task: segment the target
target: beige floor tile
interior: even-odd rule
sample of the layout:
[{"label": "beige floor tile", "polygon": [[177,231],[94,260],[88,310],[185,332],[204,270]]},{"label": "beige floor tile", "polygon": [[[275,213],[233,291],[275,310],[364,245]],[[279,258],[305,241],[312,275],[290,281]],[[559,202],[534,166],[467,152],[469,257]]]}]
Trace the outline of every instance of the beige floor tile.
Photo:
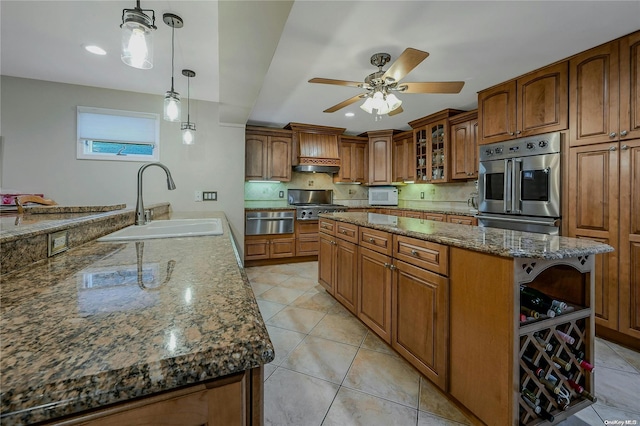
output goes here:
[{"label": "beige floor tile", "polygon": [[350,317],[332,314],[327,314],[315,327],[310,334],[317,337],[321,337],[326,339],[357,346],[361,344],[367,332],[366,327],[352,316]]},{"label": "beige floor tile", "polygon": [[309,333],[320,321],[326,314],[321,312],[287,306],[267,321],[267,324],[286,329],[303,333]]},{"label": "beige floor tile", "polygon": [[624,347],[612,342],[601,340],[603,339],[596,339],[596,341],[600,340],[600,341],[604,342],[627,362],[640,374],[640,352]]},{"label": "beige floor tile", "polygon": [[317,260],[312,262],[308,262],[298,263],[294,264],[295,270],[296,275],[310,279],[317,280],[318,274],[318,264]]},{"label": "beige floor tile", "polygon": [[256,273],[255,276],[248,276],[251,283],[258,283],[276,286],[290,278],[290,275],[287,275],[278,273],[274,273],[263,271],[259,272],[261,273]]},{"label": "beige floor tile", "polygon": [[286,307],[286,305],[272,302],[264,300],[256,299],[262,316],[264,321],[266,322],[276,314]]},{"label": "beige floor tile", "polygon": [[257,299],[267,300],[273,302],[287,305],[292,302],[305,292],[302,290],[297,290],[288,288],[274,287],[259,295]]},{"label": "beige floor tile", "polygon": [[307,291],[312,289],[318,284],[317,280],[307,278],[294,275],[277,285],[280,287],[290,288],[300,290]]},{"label": "beige floor tile", "polygon": [[560,426],[580,426],[603,425],[603,421],[593,408],[593,406],[589,406],[575,414],[563,421],[557,424]]},{"label": "beige floor tile", "polygon": [[343,386],[357,390],[414,408],[418,408],[418,401],[420,381],[420,374],[402,359],[385,354],[360,348],[344,381]]},{"label": "beige floor tile", "polygon": [[268,290],[272,289],[273,287],[272,285],[257,283],[259,282],[252,282],[251,285],[252,288],[255,296],[257,297],[261,294]]},{"label": "beige floor tile", "polygon": [[295,275],[297,270],[294,264],[280,264],[278,265],[271,265],[263,267],[265,272],[276,274],[289,275]]},{"label": "beige floor tile", "polygon": [[640,375],[603,367],[595,369],[595,384],[596,394],[599,404],[606,405],[624,411],[640,413]]},{"label": "beige floor tile", "polygon": [[271,363],[269,364],[265,364],[264,367],[264,376],[263,380],[266,381],[277,368],[277,366]]},{"label": "beige floor tile", "polygon": [[470,424],[468,420],[456,406],[446,398],[444,394],[433,384],[423,377],[421,377],[419,410],[463,424]]},{"label": "beige floor tile", "polygon": [[331,314],[338,315],[349,318],[354,318],[354,315],[346,308],[340,303],[336,302],[332,308],[330,309],[328,313]]},{"label": "beige floor tile", "polygon": [[341,384],[357,352],[357,347],[339,343],[311,336],[307,336],[304,341],[297,346],[281,364],[282,367],[289,369],[338,384]]},{"label": "beige floor tile", "polygon": [[456,426],[460,425],[460,423],[447,419],[433,415],[429,413],[418,411],[418,419],[417,426]]},{"label": "beige floor tile", "polygon": [[303,341],[306,336],[305,334],[268,325],[267,326],[267,330],[274,347],[275,353],[275,357],[271,364],[277,366],[281,364],[295,347]]},{"label": "beige floor tile", "polygon": [[[614,425],[640,425],[640,414],[637,412],[623,410],[601,404],[599,400],[597,404],[592,405],[593,409],[599,416],[605,424]],[[629,419],[630,423],[624,423]],[[614,422],[618,420],[618,424]]]},{"label": "beige floor tile", "polygon": [[394,356],[399,357],[399,354],[392,349],[389,345],[374,333],[370,329],[360,347],[367,349],[388,354]]},{"label": "beige floor tile", "polygon": [[291,303],[291,306],[325,312],[329,311],[334,304],[337,303],[333,297],[326,293],[320,293],[312,291],[310,292],[306,292]]},{"label": "beige floor tile", "polygon": [[284,426],[309,426],[320,425],[330,406],[338,390],[339,386],[335,384],[303,374],[282,368],[278,368],[265,382],[264,391],[264,409],[265,425]]},{"label": "beige floor tile", "polygon": [[343,387],[341,387],[323,423],[323,426],[342,426],[346,425],[361,426],[387,426],[391,425],[398,426],[412,426],[416,425],[417,419],[417,410],[409,407],[354,390]]},{"label": "beige floor tile", "polygon": [[615,351],[604,341],[600,339],[596,339],[595,344],[595,367],[603,367],[626,371],[638,374],[638,371],[621,356]]}]

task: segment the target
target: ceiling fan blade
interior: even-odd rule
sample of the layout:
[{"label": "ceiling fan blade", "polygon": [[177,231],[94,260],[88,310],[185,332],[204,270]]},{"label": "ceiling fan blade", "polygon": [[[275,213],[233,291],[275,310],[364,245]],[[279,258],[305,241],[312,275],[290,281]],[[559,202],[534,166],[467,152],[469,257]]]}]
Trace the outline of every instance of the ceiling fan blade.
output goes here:
[{"label": "ceiling fan blade", "polygon": [[397,82],[403,78],[425,59],[429,56],[429,53],[408,47],[396,60],[384,74],[383,79],[390,77]]},{"label": "ceiling fan blade", "polygon": [[344,86],[357,87],[361,88],[364,87],[364,83],[360,82],[349,81],[332,79],[320,78],[313,78],[307,82],[314,83],[327,84]]},{"label": "ceiling fan blade", "polygon": [[332,113],[335,112],[364,98],[368,95],[365,94],[360,94],[346,100],[327,109],[322,112],[328,113]]},{"label": "ceiling fan blade", "polygon": [[393,116],[403,112],[403,110],[401,106],[386,114],[389,116]]},{"label": "ceiling fan blade", "polygon": [[459,93],[462,89],[465,83],[461,80],[456,82],[410,82],[398,84],[395,89],[402,93],[441,93],[446,94],[455,93]]}]

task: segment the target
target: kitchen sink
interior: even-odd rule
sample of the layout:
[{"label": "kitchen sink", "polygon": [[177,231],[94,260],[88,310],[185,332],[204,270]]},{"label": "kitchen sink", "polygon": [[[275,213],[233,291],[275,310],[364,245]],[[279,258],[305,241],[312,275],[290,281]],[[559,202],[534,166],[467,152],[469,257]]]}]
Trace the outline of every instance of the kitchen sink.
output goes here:
[{"label": "kitchen sink", "polygon": [[135,240],[160,238],[181,237],[216,235],[223,235],[221,219],[217,218],[207,218],[205,219],[181,219],[159,220],[153,221],[145,225],[132,225],[102,237],[96,241],[112,241]]}]

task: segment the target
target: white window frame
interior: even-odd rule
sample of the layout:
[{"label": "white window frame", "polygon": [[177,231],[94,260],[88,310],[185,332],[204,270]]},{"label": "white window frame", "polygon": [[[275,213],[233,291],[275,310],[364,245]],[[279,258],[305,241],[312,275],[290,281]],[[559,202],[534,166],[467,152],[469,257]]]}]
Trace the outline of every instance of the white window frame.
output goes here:
[{"label": "white window frame", "polygon": [[[84,160],[131,161],[140,162],[159,161],[159,148],[160,140],[159,136],[160,122],[160,114],[82,106],[77,106],[77,159]],[[100,142],[112,143],[123,145],[126,152],[126,145],[149,145],[153,147],[151,155],[141,154],[122,154],[121,151],[117,153],[98,153],[92,152],[92,145],[93,141]]]}]

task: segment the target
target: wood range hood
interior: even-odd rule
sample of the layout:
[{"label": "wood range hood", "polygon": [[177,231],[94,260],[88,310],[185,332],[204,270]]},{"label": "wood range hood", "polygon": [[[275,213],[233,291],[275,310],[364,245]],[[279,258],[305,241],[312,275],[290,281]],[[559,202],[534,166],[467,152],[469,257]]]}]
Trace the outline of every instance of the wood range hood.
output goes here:
[{"label": "wood range hood", "polygon": [[290,123],[284,128],[292,130],[292,140],[293,144],[292,153],[292,165],[294,171],[303,172],[322,172],[331,174],[338,173],[341,164],[339,146],[340,135],[344,133],[345,128],[337,128],[298,123]]}]

